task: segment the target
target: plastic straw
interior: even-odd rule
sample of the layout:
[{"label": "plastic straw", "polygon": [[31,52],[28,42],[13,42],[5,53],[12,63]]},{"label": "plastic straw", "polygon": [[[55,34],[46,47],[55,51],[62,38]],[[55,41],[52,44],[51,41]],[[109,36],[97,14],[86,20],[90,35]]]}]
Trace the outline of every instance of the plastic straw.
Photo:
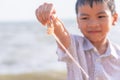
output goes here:
[{"label": "plastic straw", "polygon": [[[73,57],[70,53],[61,42],[57,36],[55,35],[54,30],[51,34],[51,36],[52,34],[55,39],[59,44],[65,51],[67,54],[71,59],[78,67],[78,68],[82,69],[81,70],[88,79],[90,77],[88,75],[80,65]],[[53,24],[52,20],[51,19],[49,25],[46,26],[49,28],[54,27]]]}]

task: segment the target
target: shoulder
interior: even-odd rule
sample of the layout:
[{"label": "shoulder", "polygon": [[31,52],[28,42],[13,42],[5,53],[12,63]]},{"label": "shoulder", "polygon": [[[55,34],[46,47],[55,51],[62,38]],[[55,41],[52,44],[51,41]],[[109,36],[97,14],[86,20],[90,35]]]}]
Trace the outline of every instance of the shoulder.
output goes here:
[{"label": "shoulder", "polygon": [[94,48],[93,47],[93,46],[91,42],[86,38],[84,36],[76,35],[71,35],[71,39],[72,43],[75,43],[75,45],[80,46],[87,50],[88,49]]},{"label": "shoulder", "polygon": [[118,55],[120,56],[120,45],[116,44],[117,43],[112,43],[112,45]]},{"label": "shoulder", "polygon": [[73,35],[70,35],[72,40],[74,40],[76,42],[82,42],[84,39],[84,37],[80,35],[76,35],[72,34]]},{"label": "shoulder", "polygon": [[78,35],[71,35],[71,45],[75,47],[73,48],[79,48],[84,49],[82,48],[86,47],[88,42],[84,36]]}]

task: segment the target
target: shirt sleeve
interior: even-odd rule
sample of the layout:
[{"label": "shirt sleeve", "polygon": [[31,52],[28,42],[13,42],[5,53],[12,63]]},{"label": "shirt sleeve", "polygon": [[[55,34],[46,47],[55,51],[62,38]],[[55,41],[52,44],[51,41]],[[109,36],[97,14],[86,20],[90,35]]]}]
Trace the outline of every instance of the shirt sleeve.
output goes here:
[{"label": "shirt sleeve", "polygon": [[[57,47],[57,51],[56,52],[58,57],[58,61],[70,62],[71,60],[67,53],[64,51],[59,47]],[[69,48],[67,49],[70,54],[73,55],[75,53],[76,49],[75,40],[73,35],[70,35],[71,42]]]}]

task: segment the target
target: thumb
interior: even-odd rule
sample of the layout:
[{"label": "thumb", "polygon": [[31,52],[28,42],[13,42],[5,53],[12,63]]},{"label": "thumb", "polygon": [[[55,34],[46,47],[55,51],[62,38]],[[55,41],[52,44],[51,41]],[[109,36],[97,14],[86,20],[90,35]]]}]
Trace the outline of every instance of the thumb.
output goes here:
[{"label": "thumb", "polygon": [[[64,26],[60,19],[55,15],[51,17],[51,21],[52,19],[51,23],[52,22],[55,29],[55,27],[59,27],[63,28]],[[62,30],[63,30],[63,29],[62,28]]]},{"label": "thumb", "polygon": [[50,20],[55,21],[56,21],[57,17],[56,14],[52,14],[54,15],[50,16]]}]

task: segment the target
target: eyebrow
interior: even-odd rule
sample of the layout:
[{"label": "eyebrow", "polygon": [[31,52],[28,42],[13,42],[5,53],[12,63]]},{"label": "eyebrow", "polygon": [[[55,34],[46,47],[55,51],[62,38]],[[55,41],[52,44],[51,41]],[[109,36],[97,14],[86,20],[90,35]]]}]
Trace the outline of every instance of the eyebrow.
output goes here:
[{"label": "eyebrow", "polygon": [[[103,14],[107,14],[106,13],[105,11],[101,11],[96,14],[98,15]],[[89,16],[89,14],[83,13],[82,13],[77,16]]]},{"label": "eyebrow", "polygon": [[100,11],[102,12],[98,12],[97,15],[102,14],[106,14],[106,12],[104,11]]},{"label": "eyebrow", "polygon": [[82,13],[77,16],[89,16],[89,15],[85,13]]}]

